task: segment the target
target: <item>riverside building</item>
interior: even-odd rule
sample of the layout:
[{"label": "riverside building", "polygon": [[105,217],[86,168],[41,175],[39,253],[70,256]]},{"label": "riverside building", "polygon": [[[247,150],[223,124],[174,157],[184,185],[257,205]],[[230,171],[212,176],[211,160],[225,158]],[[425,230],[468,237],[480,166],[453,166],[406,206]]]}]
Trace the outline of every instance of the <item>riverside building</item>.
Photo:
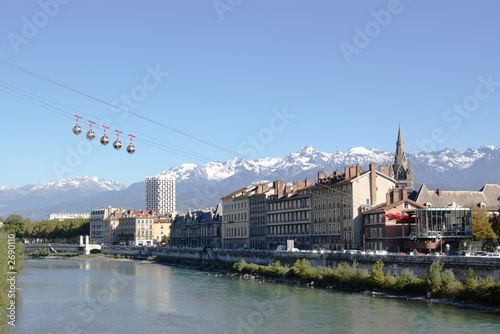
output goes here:
[{"label": "riverside building", "polygon": [[121,212],[125,210],[122,208],[117,208],[109,206],[110,207],[92,210],[90,214],[90,244],[103,244],[109,242],[110,218],[111,215],[116,212]]},{"label": "riverside building", "polygon": [[327,175],[323,172],[319,172],[316,184],[306,189],[311,194],[312,208],[312,219],[311,240],[313,249],[322,248],[339,250],[350,249],[363,249],[363,239],[361,210],[365,205],[374,206],[380,204],[386,199],[386,193],[396,186],[396,181],[389,176],[388,166],[380,166],[380,170],[376,170],[375,163],[370,163],[368,171],[362,171],[360,167],[345,167],[345,172],[336,171],[331,175]]},{"label": "riverside building", "polygon": [[180,213],[176,215],[170,227],[170,246],[187,247],[197,247],[220,248],[222,247],[222,234],[221,230],[222,218],[222,209],[219,204],[217,207],[203,210],[190,210],[186,213]]},{"label": "riverside building", "polygon": [[310,179],[304,181],[299,181],[296,183],[285,183],[282,181],[274,181],[276,192],[268,198],[267,205],[267,224],[266,249],[274,250],[281,246],[288,246],[292,240],[295,249],[311,249],[311,194],[305,189],[311,185]]}]

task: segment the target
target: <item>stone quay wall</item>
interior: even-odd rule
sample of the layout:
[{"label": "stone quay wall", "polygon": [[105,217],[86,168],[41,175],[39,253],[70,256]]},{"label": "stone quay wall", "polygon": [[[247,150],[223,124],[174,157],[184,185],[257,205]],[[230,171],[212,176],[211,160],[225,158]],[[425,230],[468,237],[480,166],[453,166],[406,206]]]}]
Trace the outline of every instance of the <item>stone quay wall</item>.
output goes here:
[{"label": "stone quay wall", "polygon": [[443,270],[452,269],[457,279],[463,279],[469,268],[473,268],[475,275],[483,277],[492,276],[496,282],[500,282],[500,258],[475,256],[437,256],[381,255],[352,254],[340,253],[325,253],[278,251],[254,250],[245,250],[193,248],[154,247],[149,249],[151,255],[172,257],[187,263],[206,264],[220,262],[230,263],[244,260],[248,263],[253,263],[261,265],[267,265],[278,260],[284,265],[293,266],[298,259],[307,259],[313,267],[325,266],[335,267],[344,262],[351,264],[356,263],[360,267],[370,270],[377,260],[381,259],[385,263],[384,272],[396,275],[406,268],[412,271],[418,276],[423,276],[428,270],[430,264],[439,259],[443,264]]}]

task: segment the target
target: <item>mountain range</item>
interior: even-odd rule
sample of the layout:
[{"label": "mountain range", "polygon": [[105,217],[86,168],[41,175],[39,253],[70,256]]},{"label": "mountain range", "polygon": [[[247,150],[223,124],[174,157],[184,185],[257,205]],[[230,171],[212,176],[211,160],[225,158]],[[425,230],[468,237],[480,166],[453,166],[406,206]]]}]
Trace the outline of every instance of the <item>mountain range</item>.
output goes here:
[{"label": "mountain range", "polygon": [[[283,158],[269,158],[250,160],[237,158],[224,162],[211,162],[204,165],[181,164],[159,174],[170,173],[176,177],[177,210],[183,211],[214,206],[219,203],[222,196],[255,182],[280,180],[291,181],[303,180],[307,178],[314,180],[320,170],[330,173],[336,169],[343,170],[344,166],[361,165],[363,169],[367,169],[369,163],[392,165],[394,153],[360,147],[352,148],[346,152],[324,153],[307,146],[302,149]],[[143,209],[145,205],[145,185],[143,180],[128,186],[114,181],[105,180],[95,177],[84,176],[64,179],[16,188],[0,185],[0,216],[4,218],[10,214],[19,214],[34,220],[46,219],[51,212],[89,212],[100,207],[113,206],[135,209]],[[479,190],[485,183],[500,183],[500,148],[493,146],[483,146],[479,148],[470,148],[463,153],[449,148],[435,152],[422,152],[408,155],[414,171],[416,185],[425,184],[431,189],[439,188],[447,190]]]}]

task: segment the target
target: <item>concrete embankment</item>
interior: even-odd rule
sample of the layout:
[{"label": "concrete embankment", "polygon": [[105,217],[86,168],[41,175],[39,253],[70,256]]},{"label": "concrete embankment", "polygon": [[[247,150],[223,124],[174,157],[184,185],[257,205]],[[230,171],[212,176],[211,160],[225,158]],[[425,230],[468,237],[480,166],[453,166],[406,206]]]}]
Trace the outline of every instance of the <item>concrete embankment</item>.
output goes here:
[{"label": "concrete embankment", "polygon": [[310,262],[313,267],[326,266],[335,267],[340,264],[346,262],[350,264],[356,263],[362,268],[370,269],[377,260],[381,259],[385,263],[384,272],[395,275],[400,274],[402,270],[406,268],[412,271],[418,276],[423,276],[427,271],[431,263],[438,259],[444,264],[444,269],[452,269],[457,279],[462,279],[470,267],[474,270],[475,275],[483,277],[492,276],[496,282],[500,281],[500,258],[480,257],[438,256],[378,255],[332,253],[294,252],[278,251],[254,250],[209,249],[205,248],[141,247],[103,246],[101,253],[128,256],[132,255],[139,256],[161,256],[173,258],[183,263],[190,264],[233,263],[243,259],[248,263],[253,263],[261,265],[267,265],[276,261],[280,261],[282,265],[292,266],[297,260],[305,258]]}]

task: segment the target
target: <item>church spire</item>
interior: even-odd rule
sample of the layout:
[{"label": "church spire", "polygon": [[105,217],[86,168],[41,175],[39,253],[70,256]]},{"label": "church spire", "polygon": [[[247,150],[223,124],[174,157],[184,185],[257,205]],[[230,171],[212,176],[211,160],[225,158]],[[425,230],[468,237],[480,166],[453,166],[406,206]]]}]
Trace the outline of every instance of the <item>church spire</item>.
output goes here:
[{"label": "church spire", "polygon": [[407,155],[405,150],[403,137],[402,132],[401,125],[399,125],[397,142],[396,143],[396,151],[395,156],[394,163],[390,171],[390,176],[396,179],[396,187],[401,188],[414,188],[413,172],[412,167],[410,163],[407,158]]}]

